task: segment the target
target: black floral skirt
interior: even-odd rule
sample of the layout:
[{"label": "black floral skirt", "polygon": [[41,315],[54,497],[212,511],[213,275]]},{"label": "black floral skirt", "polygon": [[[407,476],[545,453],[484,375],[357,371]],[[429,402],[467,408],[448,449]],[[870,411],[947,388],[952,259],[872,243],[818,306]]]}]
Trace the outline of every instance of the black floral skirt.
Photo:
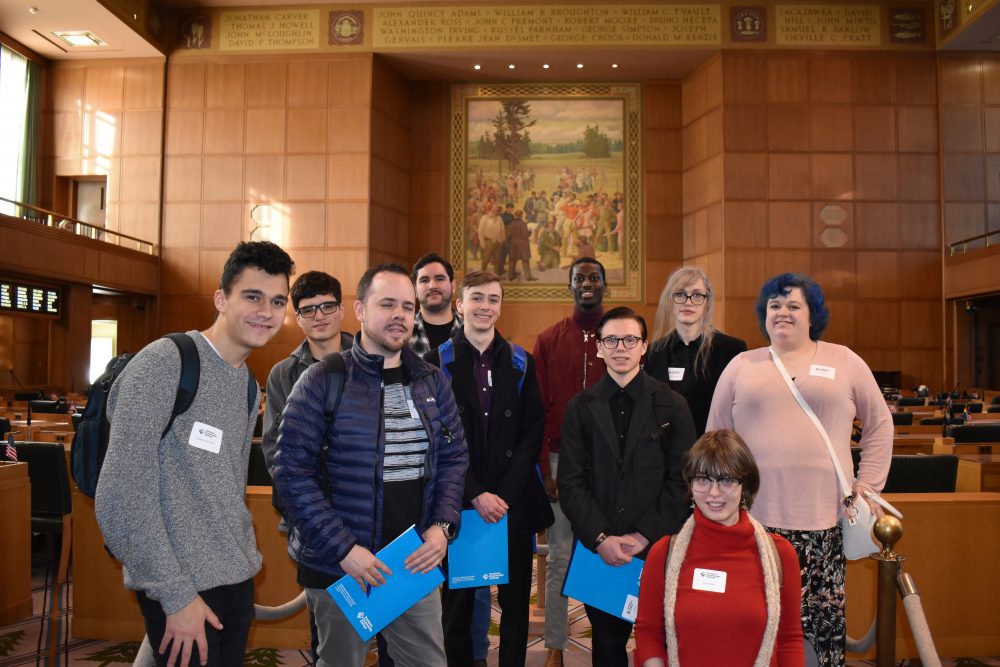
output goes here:
[{"label": "black floral skirt", "polygon": [[767,531],[780,535],[789,541],[798,555],[802,582],[801,619],[804,638],[815,648],[821,667],[843,667],[845,663],[846,624],[845,607],[845,584],[846,560],[843,551],[842,534],[839,525],[829,529],[813,531],[801,531],[767,527]]}]

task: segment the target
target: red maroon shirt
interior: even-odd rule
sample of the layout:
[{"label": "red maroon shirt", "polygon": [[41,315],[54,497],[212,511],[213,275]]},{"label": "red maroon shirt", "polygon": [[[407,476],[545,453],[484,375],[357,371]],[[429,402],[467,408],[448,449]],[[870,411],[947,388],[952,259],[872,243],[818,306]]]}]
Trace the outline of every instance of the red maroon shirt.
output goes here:
[{"label": "red maroon shirt", "polygon": [[549,453],[559,453],[562,427],[567,403],[572,397],[595,384],[606,373],[606,365],[597,356],[596,328],[604,313],[602,307],[592,311],[575,310],[572,315],[552,325],[538,336],[533,352],[536,364],[536,371],[546,415],[545,429],[539,464],[544,475],[550,476]]}]

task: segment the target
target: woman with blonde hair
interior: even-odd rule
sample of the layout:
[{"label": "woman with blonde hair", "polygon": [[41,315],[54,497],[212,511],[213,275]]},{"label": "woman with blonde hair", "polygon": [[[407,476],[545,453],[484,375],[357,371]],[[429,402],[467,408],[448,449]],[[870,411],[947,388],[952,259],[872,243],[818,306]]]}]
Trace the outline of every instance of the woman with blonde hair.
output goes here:
[{"label": "woman with blonde hair", "polygon": [[704,433],[714,391],[720,375],[731,360],[748,348],[743,340],[722,333],[713,326],[714,298],[711,283],[705,273],[697,267],[681,267],[670,276],[660,296],[655,320],[654,341],[647,356],[645,370],[654,377],[668,384],[687,399],[698,436]]},{"label": "woman with blonde hair", "polygon": [[638,667],[714,667],[721,665],[751,667],[800,667],[804,666],[803,637],[799,614],[800,602],[799,560],[788,540],[768,533],[748,512],[761,482],[758,470],[749,448],[734,431],[720,430],[704,434],[685,456],[682,475],[696,510],[677,534],[660,539],[651,549],[642,572],[635,632],[637,645],[633,663]]}]

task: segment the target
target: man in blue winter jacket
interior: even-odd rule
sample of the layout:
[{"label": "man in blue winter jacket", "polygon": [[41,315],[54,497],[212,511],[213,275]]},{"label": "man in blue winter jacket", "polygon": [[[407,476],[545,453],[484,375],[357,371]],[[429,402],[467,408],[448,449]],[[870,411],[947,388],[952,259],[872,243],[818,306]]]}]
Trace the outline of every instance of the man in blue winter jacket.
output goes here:
[{"label": "man in blue winter jacket", "polygon": [[[374,554],[413,524],[425,542],[404,562],[408,571],[427,572],[439,565],[459,527],[468,457],[462,424],[450,386],[442,371],[422,361],[406,344],[413,330],[417,299],[407,271],[397,264],[381,264],[366,271],[359,282],[354,310],[361,327],[353,348],[344,352],[345,376],[339,406],[329,425],[324,414],[328,377],[324,364],[314,364],[303,374],[288,398],[277,443],[273,483],[293,527],[289,546],[298,564],[298,582],[306,588],[307,603],[317,619],[319,666],[361,667],[368,649],[325,589],[346,573],[363,585],[380,586],[390,572]],[[440,594],[434,590],[383,630],[391,658],[403,665],[445,665]],[[330,449],[320,453],[325,438]]]}]

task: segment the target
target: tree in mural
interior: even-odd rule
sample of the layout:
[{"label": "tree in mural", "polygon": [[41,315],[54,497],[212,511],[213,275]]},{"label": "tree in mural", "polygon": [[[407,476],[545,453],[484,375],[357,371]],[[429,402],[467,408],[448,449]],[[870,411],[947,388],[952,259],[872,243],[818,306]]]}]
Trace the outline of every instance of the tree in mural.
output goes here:
[{"label": "tree in mural", "polygon": [[530,118],[530,106],[525,100],[509,99],[501,101],[501,107],[492,121],[494,132],[493,140],[495,151],[495,156],[500,162],[498,171],[503,174],[503,162],[507,162],[507,173],[512,172],[516,170],[521,160],[529,156],[530,134],[526,131],[538,121]]},{"label": "tree in mural", "polygon": [[607,134],[601,131],[598,125],[593,126],[587,125],[583,134],[582,149],[586,157],[591,158],[603,158],[610,157],[611,153],[611,141]]}]

